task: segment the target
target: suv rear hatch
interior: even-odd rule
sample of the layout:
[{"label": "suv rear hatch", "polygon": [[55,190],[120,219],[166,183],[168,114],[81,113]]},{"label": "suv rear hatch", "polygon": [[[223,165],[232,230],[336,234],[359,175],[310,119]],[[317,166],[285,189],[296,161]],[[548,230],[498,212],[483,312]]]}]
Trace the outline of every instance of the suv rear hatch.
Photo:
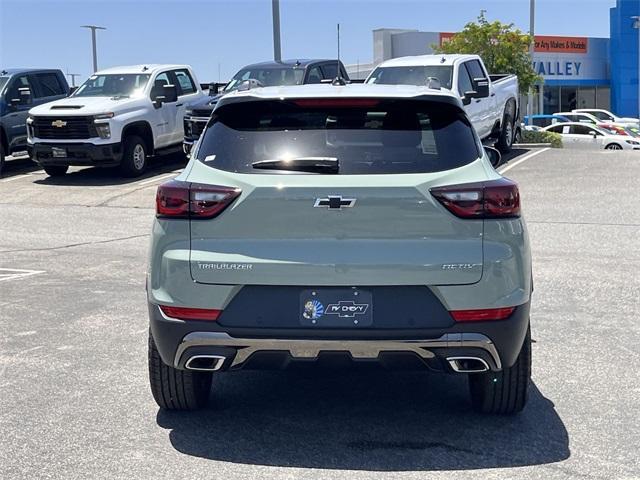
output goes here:
[{"label": "suv rear hatch", "polygon": [[460,219],[452,214],[430,194],[430,188],[448,184],[486,180],[487,172],[479,159],[481,147],[463,111],[455,104],[430,100],[340,99],[235,102],[217,108],[206,131],[187,181],[206,192],[219,186],[241,189],[241,194],[213,219],[191,218],[191,270],[194,281],[213,284],[334,286],[468,284],[481,280],[483,220]]}]

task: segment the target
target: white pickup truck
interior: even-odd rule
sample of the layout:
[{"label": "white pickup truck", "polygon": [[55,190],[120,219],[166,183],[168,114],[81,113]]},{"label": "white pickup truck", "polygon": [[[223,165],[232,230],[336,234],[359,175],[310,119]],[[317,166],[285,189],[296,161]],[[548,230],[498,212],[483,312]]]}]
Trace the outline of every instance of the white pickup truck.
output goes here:
[{"label": "white pickup truck", "polygon": [[69,97],[32,108],[27,119],[28,146],[32,160],[41,166],[50,176],[65,175],[70,165],[119,166],[125,176],[138,176],[145,170],[148,157],[174,147],[181,148],[183,137],[183,116],[187,108],[205,97],[191,68],[186,65],[139,65],[111,68],[95,73]]},{"label": "white pickup truck", "polygon": [[503,152],[510,152],[515,133],[514,126],[519,114],[518,95],[518,83],[516,75],[489,75],[481,58],[477,55],[424,55],[397,58],[386,61],[378,65],[370,74],[364,83],[415,85],[435,88],[439,86],[451,90],[459,96],[470,119],[478,134],[482,140],[495,140],[498,148]]}]

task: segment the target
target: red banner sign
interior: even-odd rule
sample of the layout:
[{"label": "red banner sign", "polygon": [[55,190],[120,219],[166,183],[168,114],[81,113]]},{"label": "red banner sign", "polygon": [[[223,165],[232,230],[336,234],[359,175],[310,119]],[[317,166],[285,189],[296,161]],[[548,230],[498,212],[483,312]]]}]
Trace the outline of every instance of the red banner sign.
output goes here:
[{"label": "red banner sign", "polygon": [[[588,38],[584,37],[568,37],[535,35],[535,52],[548,53],[581,53],[586,54],[588,50]],[[449,32],[440,32],[440,45],[445,43],[455,36],[455,33]]]}]

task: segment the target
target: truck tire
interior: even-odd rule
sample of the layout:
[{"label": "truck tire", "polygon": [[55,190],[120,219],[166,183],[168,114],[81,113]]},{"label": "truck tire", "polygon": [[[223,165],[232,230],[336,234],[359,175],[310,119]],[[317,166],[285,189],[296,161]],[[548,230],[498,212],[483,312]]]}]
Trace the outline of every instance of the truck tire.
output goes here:
[{"label": "truck tire", "polygon": [[501,127],[500,134],[496,146],[499,151],[504,154],[511,152],[514,136],[514,119],[510,113],[505,113]]},{"label": "truck tire", "polygon": [[136,177],[141,175],[145,170],[147,166],[147,147],[143,139],[136,135],[126,136],[123,143],[123,156],[120,167],[122,174],[127,177]]},{"label": "truck tire", "polygon": [[151,333],[149,333],[148,348],[149,377],[152,394],[158,406],[163,409],[170,410],[196,410],[206,405],[210,393],[212,381],[212,372],[182,371],[165,364],[160,357]]},{"label": "truck tire", "polygon": [[4,145],[3,147],[1,140],[0,143],[0,178],[2,177],[2,173],[4,166],[5,160]]},{"label": "truck tire", "polygon": [[469,384],[472,403],[475,410],[481,413],[506,414],[512,414],[522,411],[527,401],[527,393],[531,375],[531,340],[529,327],[524,341],[517,359],[512,367],[504,369],[500,372],[487,372],[469,375]]},{"label": "truck tire", "polygon": [[515,144],[522,143],[522,130],[520,127],[516,127],[515,130],[514,141],[513,143]]},{"label": "truck tire", "polygon": [[44,166],[43,168],[44,170],[49,176],[54,177],[62,176],[66,174],[69,168],[69,166]]}]

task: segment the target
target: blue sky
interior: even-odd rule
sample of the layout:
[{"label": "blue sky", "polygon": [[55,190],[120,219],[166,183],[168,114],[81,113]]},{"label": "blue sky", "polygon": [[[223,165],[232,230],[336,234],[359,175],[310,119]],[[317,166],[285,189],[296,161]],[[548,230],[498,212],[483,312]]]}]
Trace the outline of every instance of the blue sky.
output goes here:
[{"label": "blue sky", "polygon": [[[0,67],[57,67],[80,75],[83,80],[91,71],[91,55],[90,32],[78,27],[87,23],[105,26],[109,29],[98,33],[98,55],[99,67],[144,63],[185,63],[193,66],[200,82],[218,81],[218,67],[222,80],[226,80],[244,64],[272,59],[271,0],[88,0],[80,1],[58,0],[37,1],[27,0],[0,0]],[[336,22],[341,24],[341,52],[344,63],[366,63],[372,59],[372,30],[376,28],[409,28],[430,31],[456,31],[475,18],[481,9],[487,10],[488,19],[514,23],[523,30],[528,30],[529,0],[281,0],[281,13],[283,58],[334,57],[336,53]],[[609,8],[615,5],[615,0],[537,0],[536,33],[608,37],[609,33]]]}]

